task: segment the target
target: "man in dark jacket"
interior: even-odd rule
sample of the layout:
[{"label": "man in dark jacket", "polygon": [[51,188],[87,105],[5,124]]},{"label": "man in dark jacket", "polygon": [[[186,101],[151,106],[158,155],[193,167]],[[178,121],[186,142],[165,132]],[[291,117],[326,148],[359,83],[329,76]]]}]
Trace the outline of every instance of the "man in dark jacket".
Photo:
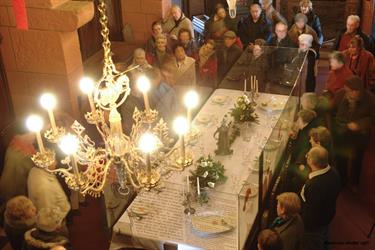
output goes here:
[{"label": "man in dark jacket", "polygon": [[334,217],[336,208],[336,201],[340,191],[340,179],[338,174],[335,169],[330,167],[328,163],[329,158],[327,150],[320,146],[312,148],[307,154],[307,164],[310,166],[311,170],[309,177],[301,191],[301,197],[303,201],[302,219],[305,227],[305,231],[302,243],[304,250],[321,250],[325,249],[324,244],[327,239],[328,227]]},{"label": "man in dark jacket", "polygon": [[266,17],[264,13],[262,13],[262,7],[257,3],[255,3],[250,6],[250,15],[239,22],[238,29],[239,35],[241,40],[244,45],[244,48],[251,43],[253,43],[257,39],[262,39],[266,41],[270,41],[272,34],[272,25]]},{"label": "man in dark jacket", "polygon": [[283,47],[296,48],[297,46],[290,38],[288,35],[288,28],[287,24],[283,23],[284,22],[280,22],[275,25],[275,36],[272,37],[270,43],[269,41],[269,45],[279,47]]},{"label": "man in dark jacket", "polygon": [[350,41],[355,35],[358,35],[363,39],[364,43],[364,48],[369,51],[371,51],[371,47],[370,42],[368,36],[361,31],[360,26],[360,17],[356,15],[351,15],[347,17],[346,25],[346,29],[340,30],[337,35],[335,41],[333,48],[334,50],[343,51],[347,49],[348,49]]},{"label": "man in dark jacket", "polygon": [[218,50],[218,76],[220,81],[222,80],[226,73],[230,70],[233,65],[241,55],[242,53],[242,49],[238,47],[235,43],[237,38],[236,34],[232,31],[227,31],[224,35],[224,45],[222,49]]},{"label": "man in dark jacket", "polygon": [[357,76],[352,76],[345,81],[344,88],[336,92],[334,99],[333,111],[336,112],[333,123],[334,142],[336,147],[336,161],[342,178],[344,183],[347,181],[347,170],[350,169],[350,180],[354,190],[359,183],[363,157],[369,141],[371,129],[375,122],[375,96],[369,91],[364,89],[361,79]]}]

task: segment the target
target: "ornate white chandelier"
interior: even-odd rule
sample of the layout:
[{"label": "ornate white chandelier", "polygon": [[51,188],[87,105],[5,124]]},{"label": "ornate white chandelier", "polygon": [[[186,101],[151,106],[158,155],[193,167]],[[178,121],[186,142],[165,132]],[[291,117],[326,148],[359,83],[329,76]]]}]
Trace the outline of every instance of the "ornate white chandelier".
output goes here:
[{"label": "ornate white chandelier", "polygon": [[[134,124],[129,135],[124,134],[122,130],[121,115],[117,110],[124,102],[130,93],[129,79],[125,73],[117,71],[111,57],[111,44],[109,40],[108,20],[106,14],[106,7],[104,0],[100,0],[98,6],[100,16],[101,32],[103,39],[104,58],[103,75],[97,83],[88,78],[82,78],[80,82],[80,88],[88,97],[91,111],[86,113],[85,117],[88,123],[94,125],[99,133],[104,143],[104,147],[98,147],[85,132],[85,128],[76,120],[71,127],[71,133],[67,133],[65,128],[56,126],[53,111],[56,105],[56,99],[52,94],[46,93],[40,99],[42,107],[47,110],[52,127],[44,133],[44,137],[50,142],[58,144],[61,149],[67,156],[62,162],[67,167],[63,168],[54,168],[55,162],[55,152],[44,147],[41,134],[43,126],[43,121],[39,116],[31,115],[26,122],[29,129],[36,133],[39,150],[32,158],[33,162],[39,167],[49,172],[62,176],[70,189],[77,191],[84,195],[98,196],[102,193],[110,167],[115,168],[120,187],[119,192],[126,195],[129,191],[128,184],[136,188],[149,190],[158,185],[161,176],[160,169],[163,162],[173,160],[170,168],[174,170],[181,170],[192,164],[192,156],[185,152],[185,143],[184,136],[188,131],[191,118],[191,109],[197,106],[198,99],[197,94],[190,92],[186,95],[185,104],[188,108],[188,119],[180,117],[174,122],[174,127],[180,138],[180,150],[170,150],[173,142],[169,136],[169,128],[162,118],[158,119],[158,111],[150,108],[147,92],[150,88],[150,81],[145,77],[140,77],[137,82],[137,86],[143,94],[145,105],[145,110],[141,111],[135,108],[133,115]],[[109,112],[109,120],[105,120],[104,112]]]}]

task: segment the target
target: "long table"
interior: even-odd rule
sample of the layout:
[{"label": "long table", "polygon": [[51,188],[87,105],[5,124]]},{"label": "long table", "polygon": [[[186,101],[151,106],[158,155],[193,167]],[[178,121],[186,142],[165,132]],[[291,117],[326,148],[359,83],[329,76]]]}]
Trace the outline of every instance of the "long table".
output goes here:
[{"label": "long table", "polygon": [[[258,163],[257,161],[268,140],[276,133],[275,125],[290,127],[290,121],[284,117],[285,121],[280,123],[280,117],[290,97],[282,95],[274,95],[261,93],[257,101],[258,105],[256,112],[259,117],[259,124],[252,123],[250,127],[251,134],[250,141],[242,136],[236,138],[232,146],[233,154],[226,156],[215,156],[216,142],[213,135],[224,117],[234,105],[236,99],[244,93],[238,90],[216,89],[193,120],[193,124],[200,132],[200,136],[194,144],[187,146],[187,151],[192,153],[196,161],[200,156],[210,154],[215,160],[219,160],[225,167],[225,174],[228,178],[225,183],[216,186],[209,194],[209,202],[203,205],[193,204],[197,215],[204,214],[219,214],[224,216],[227,223],[235,227],[232,231],[225,233],[207,237],[196,232],[191,225],[192,216],[184,214],[183,194],[186,189],[186,177],[195,166],[191,166],[182,172],[172,172],[163,177],[163,185],[165,189],[159,193],[151,191],[141,191],[137,196],[127,211],[121,217],[113,229],[115,234],[121,234],[130,235],[135,238],[144,239],[154,242],[167,242],[176,244],[180,247],[184,245],[191,246],[195,249],[242,249],[249,232],[254,223],[258,210],[257,188],[259,184],[259,174],[257,170]],[[287,143],[286,128],[280,136],[281,126],[278,132],[278,145],[277,150],[270,150],[266,156],[269,160],[268,173],[272,174],[277,162],[273,159],[277,159]],[[271,100],[281,104],[280,110],[272,111],[263,108],[260,104]],[[142,219],[128,215],[133,211],[144,211],[145,214]],[[249,186],[253,191],[249,199],[245,201],[245,192]],[[214,103],[218,96],[225,99],[225,103]],[[121,246],[121,242],[113,242],[111,249]],[[157,248],[157,245],[147,245],[147,249]],[[290,118],[294,115],[294,110],[288,110]],[[202,117],[208,118],[209,122],[202,123]]]}]

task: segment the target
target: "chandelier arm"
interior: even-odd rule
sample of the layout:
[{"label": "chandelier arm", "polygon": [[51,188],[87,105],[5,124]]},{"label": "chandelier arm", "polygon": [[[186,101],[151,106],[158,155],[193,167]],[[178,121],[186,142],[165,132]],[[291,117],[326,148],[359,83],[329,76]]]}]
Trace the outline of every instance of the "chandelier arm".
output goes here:
[{"label": "chandelier arm", "polygon": [[[133,187],[135,187],[135,189],[141,189],[141,186],[134,181],[132,176],[134,176],[134,174],[127,174],[127,176],[129,179]],[[131,171],[129,166],[128,165],[128,161],[126,160],[125,159],[124,164],[125,168],[129,171]]]}]

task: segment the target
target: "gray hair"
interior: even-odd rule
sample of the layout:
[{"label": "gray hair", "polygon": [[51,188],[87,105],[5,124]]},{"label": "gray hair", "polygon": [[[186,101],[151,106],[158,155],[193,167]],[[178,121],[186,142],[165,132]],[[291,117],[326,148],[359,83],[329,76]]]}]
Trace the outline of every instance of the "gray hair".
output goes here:
[{"label": "gray hair", "polygon": [[301,98],[301,103],[306,102],[304,103],[308,106],[307,107],[303,107],[304,109],[315,110],[318,104],[318,95],[317,97],[316,93],[308,92],[309,93],[304,93]]},{"label": "gray hair", "polygon": [[139,48],[135,49],[133,53],[133,57],[140,56],[141,55],[145,55],[146,53],[144,49],[142,48]]},{"label": "gray hair", "polygon": [[328,166],[329,158],[328,152],[324,147],[320,146],[316,146],[312,148],[311,148],[309,152],[308,151],[307,156],[311,161],[313,165],[321,169],[322,169]]},{"label": "gray hair", "polygon": [[155,41],[160,40],[165,40],[166,42],[167,38],[165,34],[160,34],[155,37]]},{"label": "gray hair", "polygon": [[347,18],[347,20],[351,20],[355,22],[360,23],[360,17],[357,15],[349,15]]}]

